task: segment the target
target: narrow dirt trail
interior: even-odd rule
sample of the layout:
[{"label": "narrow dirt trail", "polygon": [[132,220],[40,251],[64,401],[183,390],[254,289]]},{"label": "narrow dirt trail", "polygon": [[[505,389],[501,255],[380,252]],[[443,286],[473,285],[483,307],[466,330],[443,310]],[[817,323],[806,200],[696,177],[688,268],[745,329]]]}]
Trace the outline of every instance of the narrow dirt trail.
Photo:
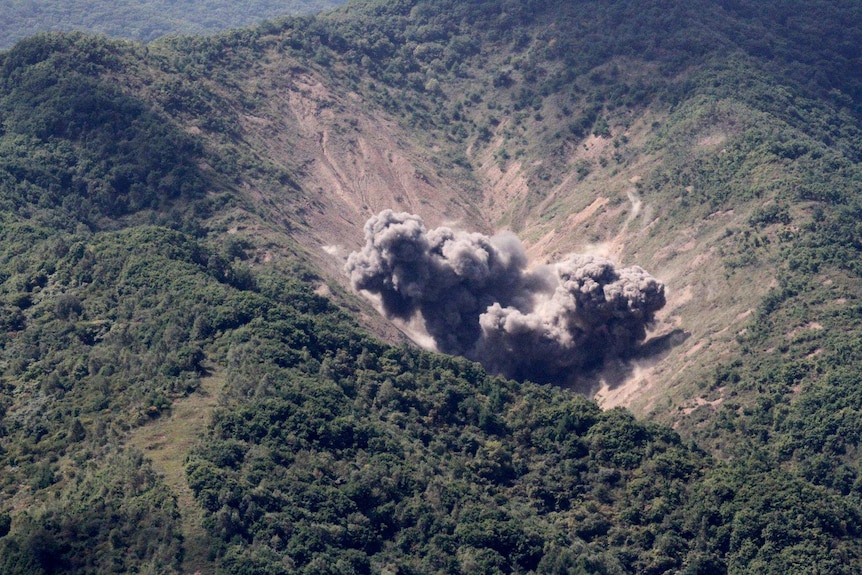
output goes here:
[{"label": "narrow dirt trail", "polygon": [[173,403],[171,414],[133,431],[126,444],[139,450],[152,461],[155,469],[163,474],[165,482],[176,496],[181,518],[185,552],[182,565],[182,573],[188,575],[209,575],[214,573],[214,566],[209,558],[210,542],[209,537],[203,528],[203,511],[196,503],[186,480],[185,461],[190,451],[205,431],[224,385],[224,376],[219,372],[214,370],[211,375],[201,378],[200,388],[194,393]]}]

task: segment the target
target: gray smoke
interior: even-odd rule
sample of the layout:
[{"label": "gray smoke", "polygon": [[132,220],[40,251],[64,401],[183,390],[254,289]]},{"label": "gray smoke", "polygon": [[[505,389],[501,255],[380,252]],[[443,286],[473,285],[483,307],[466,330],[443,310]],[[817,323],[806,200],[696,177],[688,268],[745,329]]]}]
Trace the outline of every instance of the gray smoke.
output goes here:
[{"label": "gray smoke", "polygon": [[366,246],[350,255],[345,268],[355,289],[379,295],[385,316],[409,321],[419,314],[440,352],[462,355],[481,363],[490,371],[519,379],[539,381],[563,381],[572,371],[601,365],[606,359],[629,357],[646,338],[646,328],[654,321],[654,313],[665,305],[664,285],[637,266],[620,269],[603,257],[572,254],[560,262],[528,271],[526,254],[519,239],[509,232],[491,236],[457,231],[444,227],[426,231],[420,216],[386,210],[368,220],[365,226]]}]

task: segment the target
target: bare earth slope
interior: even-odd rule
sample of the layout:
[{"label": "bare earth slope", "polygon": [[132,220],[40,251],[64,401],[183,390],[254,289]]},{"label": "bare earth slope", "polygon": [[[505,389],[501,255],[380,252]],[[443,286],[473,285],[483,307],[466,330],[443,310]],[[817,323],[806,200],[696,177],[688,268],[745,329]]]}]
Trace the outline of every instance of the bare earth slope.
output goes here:
[{"label": "bare earth slope", "polygon": [[[852,115],[844,100],[815,99],[823,86],[802,86],[792,65],[762,61],[734,28],[735,16],[712,6],[706,13],[683,11],[681,30],[712,24],[720,31],[694,46],[684,36],[652,39],[665,51],[637,51],[641,36],[625,27],[628,7],[566,6],[513,20],[503,7],[423,3],[378,20],[373,1],[315,19],[287,22],[206,42],[175,40],[150,46],[151,55],[165,50],[192,83],[221,98],[232,132],[229,138],[189,114],[189,130],[255,167],[239,175],[235,187],[267,224],[252,223],[243,215],[224,223],[224,231],[267,234],[273,246],[293,245],[310,255],[335,285],[350,291],[343,267],[346,256],[364,243],[363,227],[368,218],[386,208],[418,214],[430,229],[441,224],[486,233],[509,229],[520,236],[535,266],[574,252],[603,255],[625,266],[640,265],[667,284],[667,299],[641,358],[588,377],[602,406],[628,405],[640,414],[683,412],[710,402],[698,387],[717,362],[735,356],[763,298],[777,287],[785,247],[797,242],[815,212],[822,187],[844,185],[845,166],[853,163]],[[561,36],[559,28],[581,22],[617,27],[618,36]],[[394,333],[366,304],[355,301],[371,331],[391,339]],[[213,61],[230,70],[229,78],[212,75]],[[840,61],[823,71],[841,78]],[[664,14],[644,14],[657,27]],[[425,21],[434,13],[440,26],[428,28]]]},{"label": "bare earth slope", "polygon": [[[344,90],[331,70],[323,74],[298,64],[294,59],[274,53],[248,81],[245,91],[266,93],[263,104],[240,118],[244,142],[271,163],[286,169],[297,165],[297,183],[303,194],[302,203],[291,208],[306,224],[293,232],[337,283],[347,286],[342,270],[344,258],[364,242],[362,227],[370,216],[388,208],[420,215],[429,228],[445,224],[469,231],[491,232],[509,228],[520,235],[534,264],[546,263],[571,252],[600,254],[624,265],[640,265],[667,284],[668,301],[651,333],[661,350],[599,375],[597,398],[604,407],[627,406],[643,413],[698,401],[691,390],[674,391],[716,360],[738,349],[734,338],[771,285],[769,266],[755,267],[741,290],[736,273],[729,270],[720,254],[738,249],[736,236],[727,231],[746,227],[755,203],[684,219],[668,217],[667,195],[651,196],[644,186],[662,165],[663,150],[646,150],[655,136],[655,124],[667,119],[667,112],[645,109],[629,111],[624,124],[612,126],[608,136],[590,136],[569,147],[555,182],[546,183],[533,177],[543,158],[528,155],[499,162],[494,153],[504,145],[503,129],[484,148],[471,139],[463,144],[462,152],[471,156],[473,179],[465,182],[461,173],[434,165],[440,149],[415,135],[362,94]],[[252,183],[247,189],[257,203],[279,206],[286,201],[278,187],[265,189]],[[697,147],[704,156],[722,154],[715,135]],[[621,136],[626,140],[624,161],[613,160]],[[706,124],[697,129],[708,132],[714,127]],[[468,191],[479,188],[481,196]]]},{"label": "bare earth slope", "polygon": [[353,248],[362,241],[361,227],[370,216],[388,208],[422,214],[431,226],[445,222],[461,222],[480,229],[487,229],[478,206],[471,205],[457,182],[447,181],[436,174],[427,150],[422,150],[402,127],[382,113],[371,108],[360,94],[330,86],[324,76],[304,68],[291,58],[272,58],[255,80],[255,88],[271,95],[255,116],[243,116],[243,130],[251,147],[266,154],[269,160],[283,166],[299,165],[299,186],[308,196],[299,213],[309,225],[309,235],[303,241],[316,247],[327,246]]},{"label": "bare earth slope", "polygon": [[[417,0],[360,0],[333,14],[277,22],[206,38],[167,38],[145,46],[76,34],[35,37],[0,55],[0,196],[3,212],[0,387],[0,485],[10,498],[0,511],[0,568],[89,560],[92,538],[113,554],[92,559],[171,572],[376,571],[449,572],[805,573],[855,573],[859,565],[862,421],[862,224],[862,89],[854,72],[862,61],[862,14],[850,0],[790,1],[763,11],[755,1],[638,3]],[[469,361],[385,345],[355,329],[354,317],[377,338],[458,352],[520,382],[489,375]],[[147,518],[163,532],[153,548],[141,522]],[[357,284],[380,293],[378,302],[353,291]],[[119,510],[118,521],[105,522],[101,505]],[[550,369],[536,358],[563,359]]]}]

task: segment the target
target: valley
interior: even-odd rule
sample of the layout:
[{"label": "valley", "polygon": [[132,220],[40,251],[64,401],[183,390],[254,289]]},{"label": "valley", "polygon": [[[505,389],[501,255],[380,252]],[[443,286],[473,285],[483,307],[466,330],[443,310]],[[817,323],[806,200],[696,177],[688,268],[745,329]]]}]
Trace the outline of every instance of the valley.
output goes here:
[{"label": "valley", "polygon": [[[862,353],[862,155],[861,12],[853,1],[611,3],[356,0],[330,12],[278,19],[207,36],[167,36],[145,44],[73,32],[30,36],[0,55],[0,572],[21,574],[76,573],[855,573],[862,562],[862,394],[858,385]],[[612,311],[604,323],[592,324],[581,290]],[[564,372],[534,359],[561,354]],[[354,289],[359,284],[376,289],[377,299]]]}]

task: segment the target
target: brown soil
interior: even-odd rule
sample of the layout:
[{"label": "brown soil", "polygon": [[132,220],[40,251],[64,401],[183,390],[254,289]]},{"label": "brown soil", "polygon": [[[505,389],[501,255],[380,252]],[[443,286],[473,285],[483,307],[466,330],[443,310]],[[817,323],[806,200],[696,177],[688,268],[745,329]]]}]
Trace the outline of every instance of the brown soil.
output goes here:
[{"label": "brown soil", "polygon": [[[666,225],[664,211],[639,191],[640,180],[662,162],[660,157],[637,155],[622,164],[606,161],[614,151],[613,139],[592,136],[569,149],[566,164],[570,167],[549,190],[532,190],[529,175],[542,159],[525,157],[499,161],[505,118],[487,146],[464,145],[483,193],[471,198],[451,172],[435,167],[432,161],[438,150],[389,119],[358,95],[329,89],[323,77],[281,56],[272,58],[262,78],[254,79],[270,96],[261,110],[243,119],[242,130],[251,147],[265,155],[267,160],[297,175],[300,199],[271,188],[247,190],[256,202],[294,211],[291,220],[306,223],[289,233],[316,260],[332,282],[348,288],[342,269],[344,258],[364,242],[362,228],[368,217],[388,207],[420,214],[430,228],[444,223],[487,233],[508,227],[520,235],[533,261],[548,262],[573,251],[603,254],[623,265],[639,264],[666,283],[668,300],[651,336],[686,335],[657,360],[634,367],[626,380],[598,391],[603,405],[626,405],[641,413],[666,400],[680,404],[697,391],[678,387],[736,346],[735,335],[751,319],[739,316],[755,306],[769,285],[768,268],[745,270],[746,278],[727,273],[719,252],[727,227],[748,225],[745,210],[718,212],[687,227]],[[394,327],[376,316],[371,305],[356,299],[353,303],[374,333],[395,340],[408,328]],[[648,114],[630,121],[625,136],[632,150],[644,145],[657,118]],[[697,144],[720,153],[723,133],[705,135]],[[591,167],[586,177],[575,168],[586,163]]]}]

